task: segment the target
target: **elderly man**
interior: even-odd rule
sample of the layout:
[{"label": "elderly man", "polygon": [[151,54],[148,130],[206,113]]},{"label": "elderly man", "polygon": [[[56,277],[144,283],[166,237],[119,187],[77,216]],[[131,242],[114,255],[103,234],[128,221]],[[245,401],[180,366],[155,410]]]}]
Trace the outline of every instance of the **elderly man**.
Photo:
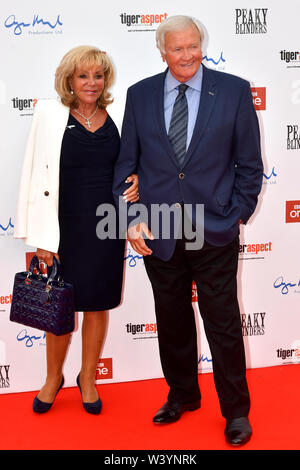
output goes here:
[{"label": "elderly man", "polygon": [[[163,60],[168,66],[167,71],[141,81],[129,88],[123,124],[120,153],[115,169],[114,191],[116,198],[124,192],[126,175],[137,172],[139,176],[140,201],[149,209],[155,204],[164,204],[181,209],[189,206],[194,229],[204,233],[204,243],[195,251],[175,223],[169,237],[151,234],[152,226],[143,219],[128,231],[128,238],[136,251],[144,256],[145,267],[153,289],[158,329],[159,348],[163,371],[170,389],[167,401],[152,419],[156,423],[170,423],[179,419],[184,412],[199,409],[201,397],[198,382],[198,361],[196,328],[191,299],[191,287],[193,279],[197,285],[199,306],[212,356],[214,377],[222,414],[226,419],[225,438],[231,445],[241,445],[248,441],[252,433],[248,418],[250,402],[246,378],[245,354],[241,328],[236,283],[239,243],[239,223],[246,223],[255,209],[262,182],[262,166],[259,128],[248,81],[209,69],[202,64],[202,50],[203,33],[199,21],[185,16],[168,17],[157,30],[157,44]],[[204,204],[204,229],[195,209],[200,204]]]}]

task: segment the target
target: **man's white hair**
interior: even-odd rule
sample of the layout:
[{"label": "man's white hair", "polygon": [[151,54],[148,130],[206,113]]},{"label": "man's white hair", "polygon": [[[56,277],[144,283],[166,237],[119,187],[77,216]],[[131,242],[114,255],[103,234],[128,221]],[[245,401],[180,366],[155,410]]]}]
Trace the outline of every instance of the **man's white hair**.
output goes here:
[{"label": "man's white hair", "polygon": [[199,31],[201,43],[204,38],[204,33],[201,25],[199,21],[192,17],[181,15],[177,15],[175,16],[171,16],[166,18],[160,25],[157,29],[156,34],[156,44],[161,53],[165,54],[164,44],[165,46],[165,32],[178,31],[186,29],[193,23]]}]

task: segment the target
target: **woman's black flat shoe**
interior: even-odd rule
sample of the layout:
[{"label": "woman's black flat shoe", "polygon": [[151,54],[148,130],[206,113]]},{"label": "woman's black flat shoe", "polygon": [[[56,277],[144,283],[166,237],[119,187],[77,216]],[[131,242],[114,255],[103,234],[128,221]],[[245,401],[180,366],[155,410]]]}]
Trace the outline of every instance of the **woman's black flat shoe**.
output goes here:
[{"label": "woman's black flat shoe", "polygon": [[[102,407],[102,402],[99,397],[99,399],[95,402],[89,403],[88,402],[84,402],[82,401],[83,406],[85,410],[86,411],[91,414],[100,414]],[[81,385],[80,387],[80,382],[79,378],[80,374],[78,374],[76,381],[77,385],[79,388],[82,397]]]},{"label": "woman's black flat shoe", "polygon": [[57,391],[53,401],[52,403],[49,403],[41,401],[37,396],[34,398],[33,405],[33,411],[37,413],[44,413],[49,411],[58,393],[63,386],[64,384],[64,376],[62,376],[61,384],[60,385]]}]

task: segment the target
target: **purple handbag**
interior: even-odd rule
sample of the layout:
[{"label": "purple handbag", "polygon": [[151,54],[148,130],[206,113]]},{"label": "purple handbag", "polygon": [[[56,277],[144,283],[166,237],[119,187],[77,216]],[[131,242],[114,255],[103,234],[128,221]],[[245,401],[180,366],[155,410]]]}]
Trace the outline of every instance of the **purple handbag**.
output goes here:
[{"label": "purple handbag", "polygon": [[10,316],[10,320],[28,326],[44,331],[52,333],[57,336],[69,333],[74,330],[74,318],[75,314],[74,303],[73,286],[63,281],[59,262],[53,256],[53,265],[48,276],[44,276],[40,273],[38,257],[34,256],[30,264],[28,272],[20,272],[15,275]]}]

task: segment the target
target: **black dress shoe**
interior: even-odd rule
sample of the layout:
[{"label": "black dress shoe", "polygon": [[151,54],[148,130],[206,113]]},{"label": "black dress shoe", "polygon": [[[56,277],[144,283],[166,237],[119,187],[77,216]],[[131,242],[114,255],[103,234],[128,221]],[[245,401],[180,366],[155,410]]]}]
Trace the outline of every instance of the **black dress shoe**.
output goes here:
[{"label": "black dress shoe", "polygon": [[244,444],[249,441],[252,434],[252,429],[249,422],[248,417],[241,417],[239,418],[227,419],[225,431],[225,438],[228,443],[234,446],[239,446]]},{"label": "black dress shoe", "polygon": [[171,402],[167,401],[160,409],[153,418],[153,422],[159,424],[172,423],[180,419],[181,415],[186,411],[192,411],[196,410],[200,408],[200,400],[198,400],[193,402],[185,404],[181,404],[176,402]]}]

